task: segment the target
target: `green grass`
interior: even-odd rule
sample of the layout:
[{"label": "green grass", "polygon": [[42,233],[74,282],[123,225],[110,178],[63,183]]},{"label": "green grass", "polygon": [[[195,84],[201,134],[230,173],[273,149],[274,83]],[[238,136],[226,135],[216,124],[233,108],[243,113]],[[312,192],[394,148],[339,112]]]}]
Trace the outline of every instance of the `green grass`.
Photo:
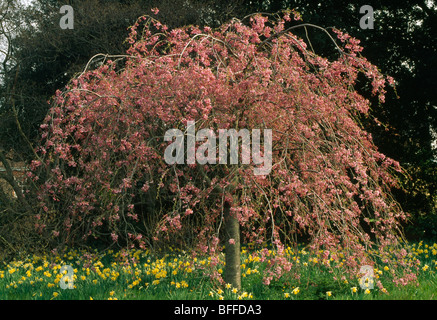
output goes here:
[{"label": "green grass", "polygon": [[[375,267],[374,274],[388,292],[382,292],[376,285],[373,290],[364,291],[359,284],[359,277],[353,280],[342,278],[342,268],[336,268],[335,261],[323,263],[320,253],[309,253],[303,250],[295,251],[287,248],[287,254],[294,267],[289,273],[277,280],[273,280],[268,287],[262,282],[267,263],[258,260],[254,251],[242,248],[242,289],[238,290],[221,284],[207,275],[209,271],[223,272],[224,268],[223,258],[215,266],[211,266],[211,260],[207,257],[198,257],[194,259],[185,252],[175,250],[164,254],[154,255],[146,251],[133,250],[127,254],[130,264],[123,263],[120,252],[107,251],[102,253],[92,252],[93,258],[86,258],[86,252],[72,250],[62,255],[29,256],[0,265],[0,299],[41,300],[87,300],[91,299],[144,300],[164,299],[179,300],[215,300],[219,299],[270,300],[295,300],[340,299],[344,300],[423,299],[437,299],[437,244],[425,244],[421,242],[411,246],[414,258],[420,259],[421,264],[417,273],[418,280],[417,285],[396,286],[393,282],[390,270],[381,265]],[[64,265],[71,265],[74,270],[74,289],[61,289],[60,282],[63,276],[58,270]]]}]

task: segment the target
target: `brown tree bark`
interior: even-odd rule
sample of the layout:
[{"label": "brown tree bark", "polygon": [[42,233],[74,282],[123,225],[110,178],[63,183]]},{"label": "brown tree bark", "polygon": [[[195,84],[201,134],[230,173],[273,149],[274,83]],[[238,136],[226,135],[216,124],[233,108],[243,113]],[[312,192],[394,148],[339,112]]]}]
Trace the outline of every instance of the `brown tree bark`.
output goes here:
[{"label": "brown tree bark", "polygon": [[231,213],[231,206],[228,202],[224,202],[224,216],[225,250],[225,260],[226,264],[225,268],[224,279],[225,282],[231,284],[234,288],[241,289],[241,270],[240,263],[241,265],[240,254],[240,227],[238,219],[236,215]]}]

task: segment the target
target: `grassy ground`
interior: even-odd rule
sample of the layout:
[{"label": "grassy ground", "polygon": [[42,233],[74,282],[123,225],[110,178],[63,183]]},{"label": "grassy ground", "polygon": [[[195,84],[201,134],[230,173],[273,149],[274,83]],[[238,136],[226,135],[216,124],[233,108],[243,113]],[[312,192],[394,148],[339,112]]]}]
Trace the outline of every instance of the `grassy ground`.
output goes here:
[{"label": "grassy ground", "polygon": [[[267,286],[262,283],[263,274],[266,264],[261,262],[254,252],[246,248],[242,249],[242,289],[238,290],[228,285],[221,285],[204,274],[203,269],[210,267],[211,259],[206,257],[194,259],[185,252],[177,251],[156,255],[144,251],[134,250],[129,252],[123,257],[121,252],[107,251],[103,253],[72,250],[62,255],[29,256],[20,260],[0,264],[0,299],[58,300],[62,299],[87,300],[91,299],[144,300],[160,299],[207,300],[237,299],[250,300],[263,300],[340,299],[344,300],[387,299],[437,299],[437,244],[425,244],[421,242],[410,245],[414,256],[422,261],[417,275],[419,285],[395,286],[392,281],[390,267],[383,265],[374,266],[373,272],[375,280],[380,280],[385,287],[384,292],[376,286],[372,289],[365,290],[360,287],[359,278],[352,280],[342,279],[341,268],[335,268],[334,262],[322,259],[321,253],[309,253],[304,250],[287,249],[287,254],[299,271],[300,277],[293,273]],[[63,275],[59,271],[63,265],[70,265],[73,279],[72,289],[68,289],[69,282],[65,281],[68,270]],[[213,269],[219,273],[223,272],[224,265],[222,261]],[[61,289],[63,284],[67,284],[67,289]],[[121,261],[130,260],[128,264]]]}]

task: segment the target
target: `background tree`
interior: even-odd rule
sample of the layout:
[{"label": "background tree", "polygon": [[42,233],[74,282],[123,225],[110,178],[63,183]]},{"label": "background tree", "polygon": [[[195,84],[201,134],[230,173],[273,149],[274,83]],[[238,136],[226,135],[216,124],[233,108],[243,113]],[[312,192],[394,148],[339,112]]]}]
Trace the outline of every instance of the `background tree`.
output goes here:
[{"label": "background tree", "polygon": [[[13,164],[16,159],[16,154],[0,144],[0,248],[7,248],[7,251],[15,253],[22,250],[33,241],[32,231],[34,228],[27,218],[32,209],[22,193],[21,187],[16,179],[14,172]],[[13,55],[12,45],[12,41],[20,26],[19,11],[20,7],[18,3],[9,0],[4,1],[0,5],[0,84],[4,86],[5,90],[11,93],[15,92],[16,81],[5,84],[3,82],[4,77],[11,69],[16,61]],[[5,122],[10,122],[17,123],[18,118],[14,104],[13,94],[8,95],[0,95],[0,106],[8,102],[12,107],[8,112],[0,107],[0,125],[2,133],[7,130]],[[4,257],[4,250],[0,250],[0,255],[3,260]],[[16,198],[12,197],[15,192]]]}]

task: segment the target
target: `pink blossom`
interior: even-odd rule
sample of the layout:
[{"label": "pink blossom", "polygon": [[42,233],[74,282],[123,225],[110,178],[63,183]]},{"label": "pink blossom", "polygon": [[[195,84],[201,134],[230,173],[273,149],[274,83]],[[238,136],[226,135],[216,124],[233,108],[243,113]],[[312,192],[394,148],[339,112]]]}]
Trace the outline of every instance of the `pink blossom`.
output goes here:
[{"label": "pink blossom", "polygon": [[118,238],[118,235],[117,235],[113,233],[111,233],[111,237],[114,242],[116,242]]}]

